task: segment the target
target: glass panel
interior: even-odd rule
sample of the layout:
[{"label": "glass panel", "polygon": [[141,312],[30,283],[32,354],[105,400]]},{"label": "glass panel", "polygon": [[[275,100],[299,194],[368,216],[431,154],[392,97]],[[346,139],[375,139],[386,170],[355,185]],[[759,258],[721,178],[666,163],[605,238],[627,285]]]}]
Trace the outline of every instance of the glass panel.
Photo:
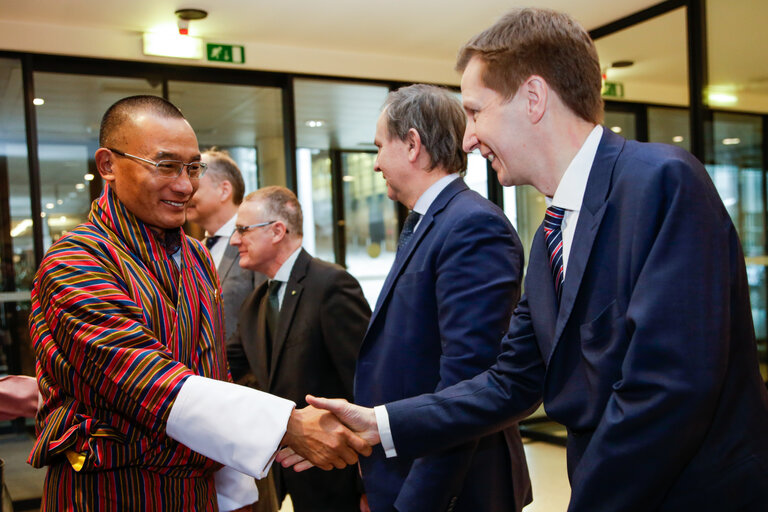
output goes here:
[{"label": "glass panel", "polygon": [[[345,198],[333,198],[330,150],[375,151],[374,140],[376,123],[389,90],[386,86],[365,85],[325,80],[296,79],[294,83],[295,117],[297,144],[297,159],[298,194],[304,215],[304,246],[311,254],[329,261],[338,261],[339,255],[334,254],[334,224],[333,209],[334,199],[346,205]],[[371,163],[353,172],[361,174],[361,180],[367,180],[362,175],[371,174],[371,183],[384,181],[374,176]],[[363,197],[356,197],[357,201],[365,201],[364,197],[373,193],[373,188],[363,193]],[[341,192],[358,190],[354,187],[348,187],[345,182]],[[354,238],[362,243],[363,238]],[[366,225],[363,221],[360,230]],[[391,202],[388,198],[383,203]]]},{"label": "glass panel", "polygon": [[376,153],[346,153],[342,154],[342,175],[343,183],[346,254],[346,263],[349,272],[358,279],[369,304],[375,304],[384,281],[394,260],[397,244],[398,229],[396,203],[387,198],[386,182],[373,169]]},{"label": "glass panel", "polygon": [[633,140],[637,139],[636,128],[636,114],[633,112],[629,112],[617,110],[611,110],[610,106],[606,105],[606,108],[604,122],[604,126],[627,139]]},{"label": "glass panel", "polygon": [[85,220],[90,208],[91,199],[100,192],[100,179],[96,171],[93,156],[98,146],[98,135],[101,118],[108,107],[121,98],[139,94],[161,95],[160,84],[142,79],[103,77],[39,72],[34,78],[36,96],[45,102],[36,108],[38,129],[41,188],[41,205],[45,224],[43,229],[44,249],[66,232]]},{"label": "glass panel", "polygon": [[7,373],[19,373],[34,375],[34,363],[28,331],[29,300],[35,268],[34,246],[24,112],[21,63],[17,60],[0,58],[0,116],[0,257],[2,261],[0,268],[0,360],[0,375]]},{"label": "glass panel", "polygon": [[242,172],[245,183],[246,194],[261,186],[286,185],[286,173],[282,110],[282,93],[281,88],[170,81],[168,85],[169,100],[180,108],[196,132],[201,151],[214,146],[228,151]]},{"label": "glass panel", "polygon": [[464,179],[469,188],[476,191],[482,196],[488,198],[488,180],[487,161],[480,153],[478,149],[468,155],[468,161],[467,172]]},{"label": "glass panel", "polygon": [[676,145],[686,150],[690,151],[690,126],[689,113],[687,109],[675,108],[650,107],[648,110],[648,130],[649,142],[658,142]]},{"label": "glass panel", "polygon": [[713,116],[713,163],[706,166],[738,231],[746,258],[753,317],[757,338],[764,343],[766,336],[766,267],[768,260],[766,249],[764,214],[764,182],[762,166],[763,159],[762,144],[763,137],[761,116],[715,112]]},{"label": "glass panel", "polygon": [[302,206],[303,220],[303,247],[311,254],[317,257],[331,262],[335,261],[334,255],[331,163],[328,151],[316,149],[300,148],[297,152],[298,186],[298,199]]},{"label": "glass panel", "polygon": [[687,106],[689,102],[688,97],[687,50],[685,8],[681,8],[604,37],[595,41],[601,66],[606,83],[603,92],[605,98],[617,101],[631,101],[661,104]]}]

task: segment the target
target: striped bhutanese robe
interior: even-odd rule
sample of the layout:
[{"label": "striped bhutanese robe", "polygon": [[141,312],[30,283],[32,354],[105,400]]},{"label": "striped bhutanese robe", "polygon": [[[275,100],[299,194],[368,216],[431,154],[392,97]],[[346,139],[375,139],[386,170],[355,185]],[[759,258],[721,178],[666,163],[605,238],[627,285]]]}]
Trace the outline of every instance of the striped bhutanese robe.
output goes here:
[{"label": "striped bhutanese robe", "polygon": [[194,374],[216,379],[227,379],[218,278],[212,260],[200,243],[181,233],[181,264],[179,269],[156,235],[124,207],[108,186],[93,204],[88,220],[50,247],[35,277],[30,325],[37,362],[37,377],[45,403],[37,417],[38,439],[27,462],[36,467],[49,466],[43,495],[42,510],[164,510],[217,510],[213,473],[222,466],[165,436],[168,414],[185,379]]}]

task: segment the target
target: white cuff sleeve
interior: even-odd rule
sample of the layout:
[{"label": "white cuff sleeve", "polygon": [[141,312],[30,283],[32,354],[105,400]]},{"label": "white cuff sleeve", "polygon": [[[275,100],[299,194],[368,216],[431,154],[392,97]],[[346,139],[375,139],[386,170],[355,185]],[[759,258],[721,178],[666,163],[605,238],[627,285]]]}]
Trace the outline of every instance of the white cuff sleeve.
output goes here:
[{"label": "white cuff sleeve", "polygon": [[257,478],[266,477],[286,430],[288,420],[295,404],[287,400],[243,386],[198,376],[190,376],[185,381],[171,409],[166,427],[166,435],[201,454],[238,471]]},{"label": "white cuff sleeve", "polygon": [[258,501],[259,495],[254,478],[239,472],[227,466],[225,466],[215,473],[215,485],[219,510],[222,512],[232,511],[254,503]]},{"label": "white cuff sleeve", "polygon": [[374,409],[381,444],[387,458],[391,458],[397,456],[391,432],[388,414],[385,406],[381,405],[382,406],[375,406]]}]

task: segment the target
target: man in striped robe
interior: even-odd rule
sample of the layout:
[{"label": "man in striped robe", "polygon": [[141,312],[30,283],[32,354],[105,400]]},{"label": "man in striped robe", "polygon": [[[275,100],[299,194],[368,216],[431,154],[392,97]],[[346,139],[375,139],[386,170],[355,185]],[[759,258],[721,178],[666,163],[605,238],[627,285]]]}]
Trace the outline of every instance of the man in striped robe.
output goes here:
[{"label": "man in striped robe", "polygon": [[37,416],[38,438],[28,461],[36,467],[48,466],[42,504],[42,510],[231,510],[254,502],[258,496],[251,476],[266,476],[275,451],[283,443],[314,457],[316,464],[327,469],[356,461],[354,449],[366,451],[367,446],[325,413],[312,409],[295,410],[292,402],[229,383],[224,347],[220,284],[211,257],[199,242],[184,235],[185,208],[205,170],[193,130],[176,107],[159,97],[137,96],[120,100],[108,110],[102,121],[96,166],[107,184],[100,198],[94,201],[87,221],[60,239],[48,251],[35,277],[30,324],[37,361],[37,376],[44,403]]}]

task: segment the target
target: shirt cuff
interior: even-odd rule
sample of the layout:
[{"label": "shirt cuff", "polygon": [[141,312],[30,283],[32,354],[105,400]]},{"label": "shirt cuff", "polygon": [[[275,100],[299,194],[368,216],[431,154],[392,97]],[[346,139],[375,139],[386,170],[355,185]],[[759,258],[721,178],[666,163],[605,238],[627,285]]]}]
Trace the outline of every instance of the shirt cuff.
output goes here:
[{"label": "shirt cuff", "polygon": [[392,436],[390,426],[388,415],[386,407],[382,405],[383,406],[375,406],[374,408],[381,445],[387,458],[397,457],[397,455]]},{"label": "shirt cuff", "polygon": [[230,383],[198,376],[190,376],[184,382],[171,409],[166,427],[166,435],[207,457],[243,473],[261,479],[267,475],[286,430],[287,422],[296,403],[260,391]]},{"label": "shirt cuff", "polygon": [[225,466],[215,473],[215,485],[219,510],[225,512],[239,509],[245,506],[250,505],[258,501],[259,496],[255,481],[252,477],[239,472],[227,466]]}]

